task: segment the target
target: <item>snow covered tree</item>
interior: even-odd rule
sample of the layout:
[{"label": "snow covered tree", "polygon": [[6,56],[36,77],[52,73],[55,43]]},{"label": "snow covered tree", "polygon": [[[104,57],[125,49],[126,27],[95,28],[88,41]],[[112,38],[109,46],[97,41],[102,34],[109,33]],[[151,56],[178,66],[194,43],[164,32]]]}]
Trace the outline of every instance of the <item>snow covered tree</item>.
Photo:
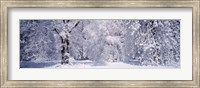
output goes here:
[{"label": "snow covered tree", "polygon": [[139,58],[137,58],[139,55],[139,53],[136,53],[141,51],[137,49],[135,49],[139,47],[136,47],[140,45],[136,43],[138,35],[137,34],[138,31],[141,26],[138,20],[124,20],[124,24],[126,28],[125,27],[124,42],[124,46],[125,52],[124,50],[125,54],[124,53],[125,57],[125,60],[123,61],[127,62],[132,61]]},{"label": "snow covered tree", "polygon": [[[95,66],[96,65],[104,64],[104,58],[103,60],[102,55],[104,47],[105,41],[105,37],[107,34],[107,30],[105,26],[101,26],[103,25],[103,21],[101,20],[89,20],[85,23],[84,27],[83,31],[82,31],[84,39],[83,46],[84,44],[84,49],[83,49],[85,53],[84,52],[84,57],[87,57],[88,59],[93,61]],[[99,25],[100,24],[102,25]]]},{"label": "snow covered tree", "polygon": [[51,22],[52,21],[46,20],[21,20],[20,23],[20,60],[23,61],[45,61],[55,59],[57,56],[59,59],[58,50],[56,46],[60,43],[57,43],[57,39],[54,36],[50,29],[52,27]]},{"label": "snow covered tree", "polygon": [[[138,64],[139,63],[141,65],[157,65],[155,66],[162,65],[166,65],[170,66],[179,65],[180,53],[180,22],[177,20],[125,20],[124,23],[126,26],[125,40],[124,44],[126,61],[125,62]],[[136,62],[133,61],[138,61]]]},{"label": "snow covered tree", "polygon": [[60,40],[62,45],[61,46],[61,51],[62,57],[61,64],[68,64],[69,62],[70,55],[69,51],[70,41],[69,39],[71,38],[69,38],[71,35],[72,30],[76,28],[79,24],[79,21],[77,20],[54,20],[53,23],[54,21],[53,25],[54,27],[53,31],[54,31],[60,36]]},{"label": "snow covered tree", "polygon": [[124,57],[124,48],[123,50],[124,44],[123,45],[124,40],[124,36],[125,30],[124,25],[122,20],[104,20],[106,23],[103,25],[102,26],[106,27],[106,29],[108,32],[107,36],[105,38],[105,43],[103,53],[103,58],[109,62],[112,62],[123,61]]}]

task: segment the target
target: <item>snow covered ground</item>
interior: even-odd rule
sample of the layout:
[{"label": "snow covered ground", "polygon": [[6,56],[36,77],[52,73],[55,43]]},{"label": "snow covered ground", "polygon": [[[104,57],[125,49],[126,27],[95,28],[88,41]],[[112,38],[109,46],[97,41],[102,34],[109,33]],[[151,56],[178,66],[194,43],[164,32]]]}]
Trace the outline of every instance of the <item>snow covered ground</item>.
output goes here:
[{"label": "snow covered ground", "polygon": [[75,61],[69,64],[65,64],[63,65],[59,63],[61,62],[57,61],[52,61],[40,62],[21,62],[21,64],[23,63],[23,67],[22,65],[19,67],[24,68],[47,68],[60,69],[64,68],[69,69],[73,68],[74,69],[84,68],[89,69],[87,68],[92,68],[113,69],[113,68],[116,69],[163,69],[170,68],[168,69],[175,68],[179,68],[177,67],[161,66],[143,66],[131,64],[121,62],[117,62],[107,63],[104,65],[95,65],[91,62],[93,61],[87,60],[81,60],[79,61]]}]

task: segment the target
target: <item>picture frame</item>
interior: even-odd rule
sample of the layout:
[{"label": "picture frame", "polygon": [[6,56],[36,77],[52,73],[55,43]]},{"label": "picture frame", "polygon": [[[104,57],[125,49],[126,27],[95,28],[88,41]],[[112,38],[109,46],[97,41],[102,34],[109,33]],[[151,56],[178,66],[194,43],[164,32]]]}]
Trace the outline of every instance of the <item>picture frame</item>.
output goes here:
[{"label": "picture frame", "polygon": [[[67,1],[61,0],[54,1],[52,0],[39,0],[41,1],[35,0],[1,0],[1,12],[1,26],[0,24],[1,29],[0,33],[1,37],[0,36],[1,41],[0,46],[0,59],[1,63],[0,70],[0,78],[1,84],[0,84],[2,88],[17,87],[85,87],[87,88],[92,87],[90,88],[97,87],[151,87],[174,87],[172,88],[180,87],[184,87],[199,88],[200,86],[200,62],[199,58],[200,54],[199,50],[200,48],[199,36],[200,28],[199,24],[200,18],[200,1],[198,0],[176,0],[172,1],[164,0],[156,0],[158,1],[150,0],[138,0],[140,1],[132,0],[123,0],[125,1],[117,0],[116,1],[110,0],[106,1],[104,0],[100,1],[84,0],[86,1],[78,0],[65,0]],[[192,76],[192,80],[137,80],[36,80],[9,80],[8,77],[8,61],[9,56],[8,43],[8,31],[9,33],[8,27],[9,29],[8,23],[9,25],[8,18],[8,10],[11,8],[107,8],[105,7],[112,8],[110,7],[117,8],[115,7],[122,8],[131,8],[129,7],[138,8],[192,8]]]}]

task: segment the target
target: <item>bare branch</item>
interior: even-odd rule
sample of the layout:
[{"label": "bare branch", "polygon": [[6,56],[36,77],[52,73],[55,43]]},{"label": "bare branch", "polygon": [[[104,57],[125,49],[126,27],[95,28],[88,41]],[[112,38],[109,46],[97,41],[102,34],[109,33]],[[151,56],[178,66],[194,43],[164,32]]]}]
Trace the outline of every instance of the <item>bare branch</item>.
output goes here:
[{"label": "bare branch", "polygon": [[72,30],[76,27],[77,27],[80,22],[79,20],[71,29],[69,32],[70,34]]},{"label": "bare branch", "polygon": [[59,33],[57,29],[55,27],[54,30],[52,31],[55,31],[59,36]]},{"label": "bare branch", "polygon": [[54,31],[58,34],[60,38],[62,43],[64,42],[64,40],[56,28],[54,28],[54,30],[52,31]]}]

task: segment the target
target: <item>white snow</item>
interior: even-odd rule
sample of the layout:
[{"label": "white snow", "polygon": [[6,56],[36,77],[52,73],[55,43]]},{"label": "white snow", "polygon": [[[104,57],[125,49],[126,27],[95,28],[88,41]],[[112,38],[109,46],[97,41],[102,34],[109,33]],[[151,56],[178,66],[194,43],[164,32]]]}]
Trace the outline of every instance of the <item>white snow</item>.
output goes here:
[{"label": "white snow", "polygon": [[61,38],[66,38],[66,34],[63,30],[62,33],[61,31],[59,35],[63,37]]},{"label": "white snow", "polygon": [[106,38],[106,42],[109,44],[120,44],[121,42],[120,43],[121,39],[119,36],[107,36]]},{"label": "white snow", "polygon": [[64,68],[68,68],[68,69],[73,68],[77,68],[77,69],[82,68],[86,68],[87,69],[92,68],[96,69],[94,68],[107,69],[160,69],[173,68],[175,67],[163,66],[149,66],[151,65],[145,66],[141,66],[129,64],[121,62],[114,62],[106,63],[106,65],[102,65],[98,66],[93,65],[91,60],[83,60],[81,61],[77,61],[72,64],[65,64],[63,65],[59,63],[48,67],[44,67],[47,68],[62,68],[60,69]]}]

